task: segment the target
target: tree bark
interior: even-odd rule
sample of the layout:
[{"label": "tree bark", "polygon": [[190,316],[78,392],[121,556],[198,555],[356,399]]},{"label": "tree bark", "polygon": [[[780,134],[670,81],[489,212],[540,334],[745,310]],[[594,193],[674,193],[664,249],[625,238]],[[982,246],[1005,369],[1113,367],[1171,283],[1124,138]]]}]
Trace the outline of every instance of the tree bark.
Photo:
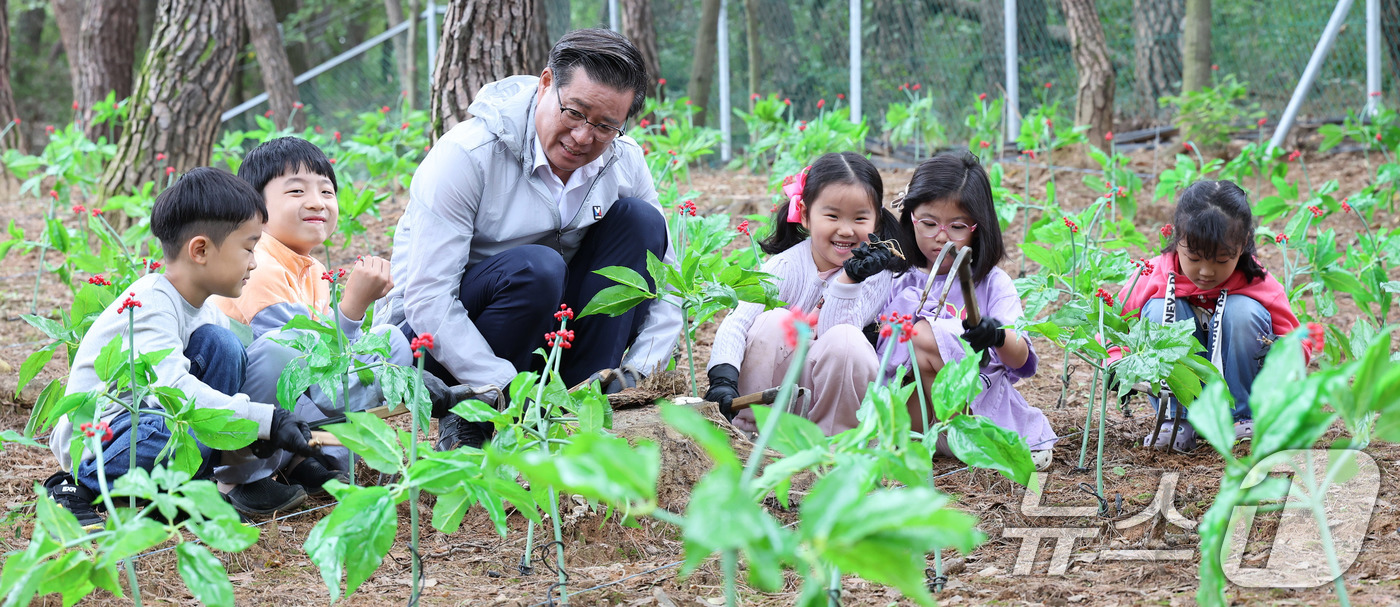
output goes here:
[{"label": "tree bark", "polygon": [[759,0],[745,0],[746,39],[748,66],[748,82],[749,112],[753,111],[756,101],[756,96],[761,95],[760,88],[761,84],[762,65],[760,47],[761,42],[759,32]]},{"label": "tree bark", "polygon": [[1182,25],[1182,93],[1196,91],[1211,85],[1211,0],[1185,0],[1185,10]]},{"label": "tree bark", "polygon": [[77,98],[83,113],[82,123],[88,137],[94,140],[103,136],[114,142],[117,135],[104,124],[98,124],[92,120],[93,106],[114,92],[116,100],[120,101],[130,96],[132,88],[139,0],[88,0],[83,4],[78,41],[78,64],[70,67],[78,74]]},{"label": "tree bark", "polygon": [[[287,127],[288,120],[300,98],[288,57],[278,28],[274,9],[270,0],[243,0],[244,10],[249,37],[256,54],[264,88],[268,92],[274,123]],[[305,128],[305,116],[297,111],[292,121],[292,128],[299,131]]]},{"label": "tree bark", "polygon": [[442,34],[434,68],[430,107],[430,114],[434,133],[439,136],[469,117],[468,107],[479,89],[484,85],[511,75],[532,73],[526,63],[528,43],[528,25],[536,5],[534,0],[451,0],[442,23]]},{"label": "tree bark", "polygon": [[[154,28],[155,16],[158,0],[139,0],[137,19],[137,28],[136,51],[143,53],[149,46],[149,42]],[[140,61],[142,57],[135,58]]]},{"label": "tree bark", "polygon": [[407,59],[405,63],[406,68],[404,78],[405,108],[410,111],[416,107],[416,96],[418,72],[417,67],[417,57],[419,45],[417,41],[420,22],[419,16],[421,11],[420,0],[409,0],[409,25],[406,33],[405,52]]},{"label": "tree bark", "polygon": [[79,35],[82,18],[83,0],[51,0],[51,4],[69,66],[70,81],[75,101],[78,97],[80,86],[79,72],[80,58],[80,50]]},{"label": "tree bark", "polygon": [[1075,124],[1089,125],[1088,137],[1090,144],[1106,149],[1105,135],[1113,130],[1113,105],[1116,75],[1108,54],[1106,40],[1094,0],[1061,0],[1071,38],[1073,54],[1078,74],[1078,87],[1076,101]]},{"label": "tree bark", "polygon": [[[0,131],[11,124],[18,117],[18,113],[10,82],[9,39],[9,31],[7,5],[6,0],[0,0]],[[19,125],[15,125],[6,136],[0,139],[0,148],[16,148],[24,151]]]},{"label": "tree bark", "polygon": [[528,73],[540,74],[547,65],[549,53],[552,48],[548,25],[548,8],[549,0],[533,0],[535,5],[533,15],[527,22],[528,30],[526,36],[526,64]]},{"label": "tree bark", "polygon": [[1185,9],[1185,0],[1134,0],[1134,54],[1135,76],[1134,89],[1142,112],[1155,116],[1160,112],[1158,101],[1161,97],[1174,94],[1181,77],[1181,47],[1169,38],[1179,32]]},{"label": "tree bark", "polygon": [[[401,84],[401,91],[407,92],[409,66],[411,58],[411,52],[404,48],[407,43],[401,43],[399,37],[393,37],[388,42],[395,59]],[[397,26],[403,22],[405,17],[401,0],[383,0],[386,11],[387,23],[390,28]]]},{"label": "tree bark", "polygon": [[621,0],[620,4],[622,32],[638,49],[641,54],[648,78],[647,96],[652,97],[656,95],[656,81],[660,76],[660,63],[654,19],[650,0]]},{"label": "tree bark", "polygon": [[725,17],[720,14],[720,0],[702,0],[701,19],[697,31],[692,64],[691,78],[686,92],[693,105],[702,111],[695,114],[694,125],[704,126],[707,113],[705,109],[708,103],[717,57],[718,19]]},{"label": "tree bark", "polygon": [[[130,112],[114,158],[103,175],[99,197],[104,197],[134,191],[146,182],[165,178],[164,166],[169,166],[180,172],[208,164],[218,129],[223,100],[233,76],[238,47],[228,42],[238,39],[238,30],[244,23],[244,6],[242,0],[161,0],[157,10],[156,25],[131,97]],[[164,153],[166,160],[157,164],[154,156]]]}]

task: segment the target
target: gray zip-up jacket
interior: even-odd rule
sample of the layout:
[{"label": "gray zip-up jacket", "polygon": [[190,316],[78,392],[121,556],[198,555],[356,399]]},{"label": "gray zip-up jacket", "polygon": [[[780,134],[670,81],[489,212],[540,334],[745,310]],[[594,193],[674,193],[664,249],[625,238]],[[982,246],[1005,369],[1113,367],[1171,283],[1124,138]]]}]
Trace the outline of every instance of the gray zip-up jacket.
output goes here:
[{"label": "gray zip-up jacket", "polygon": [[[569,262],[595,219],[595,206],[603,216],[618,198],[637,197],[662,210],[640,147],[629,136],[618,137],[599,159],[603,164],[575,217],[563,217],[547,186],[533,173],[537,76],[514,76],[483,86],[469,109],[473,118],[452,128],[432,148],[412,178],[409,203],[395,230],[392,261],[393,289],[376,310],[376,322],[397,324],[406,319],[416,332],[436,335],[433,356],[460,382],[475,385],[493,383],[504,387],[517,374],[511,363],[496,356],[459,301],[460,281],[466,267],[523,244],[541,244],[558,250]],[[654,302],[637,338],[622,362],[649,374],[668,362],[682,325],[680,308],[668,302]],[[675,265],[674,248],[669,246],[663,261]]]}]

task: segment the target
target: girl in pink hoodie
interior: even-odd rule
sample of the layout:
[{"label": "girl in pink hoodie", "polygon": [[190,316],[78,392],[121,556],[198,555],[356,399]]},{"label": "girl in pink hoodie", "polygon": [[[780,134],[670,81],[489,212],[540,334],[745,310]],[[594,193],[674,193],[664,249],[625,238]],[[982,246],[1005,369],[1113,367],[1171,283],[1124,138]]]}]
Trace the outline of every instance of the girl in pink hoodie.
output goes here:
[{"label": "girl in pink hoodie", "polygon": [[[1281,284],[1266,272],[1255,257],[1255,223],[1245,191],[1231,181],[1200,181],[1189,186],[1179,197],[1169,241],[1161,256],[1148,262],[1147,275],[1122,290],[1119,296],[1127,312],[1138,310],[1149,319],[1160,322],[1195,322],[1195,337],[1206,347],[1206,355],[1221,371],[1235,402],[1233,413],[1237,441],[1253,438],[1252,414],[1248,402],[1252,385],[1273,340],[1300,326]],[[1185,419],[1185,409],[1171,399],[1161,430],[1149,435],[1143,443],[1155,449],[1194,450],[1197,434]],[[1174,442],[1171,438],[1172,418],[1183,417]]]}]

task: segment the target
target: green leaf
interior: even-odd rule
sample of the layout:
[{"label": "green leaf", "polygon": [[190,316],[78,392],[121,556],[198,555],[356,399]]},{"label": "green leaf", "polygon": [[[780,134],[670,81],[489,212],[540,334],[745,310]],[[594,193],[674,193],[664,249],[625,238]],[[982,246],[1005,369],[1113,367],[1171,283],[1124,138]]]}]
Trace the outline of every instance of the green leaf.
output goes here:
[{"label": "green leaf", "polygon": [[192,530],[201,541],[213,548],[225,552],[240,552],[255,544],[260,534],[258,528],[245,525],[237,518],[218,518],[191,525]]},{"label": "green leaf", "polygon": [[597,293],[578,316],[579,319],[594,314],[606,314],[613,317],[623,314],[642,302],[653,297],[650,293],[628,285],[616,285],[604,289]]},{"label": "green leaf", "polygon": [[465,489],[455,491],[438,495],[434,506],[431,524],[437,529],[444,533],[456,533],[466,512],[472,504],[476,502],[474,494]]},{"label": "green leaf", "polygon": [[202,443],[217,450],[229,451],[243,448],[258,439],[258,425],[255,421],[237,418],[232,410],[204,408],[193,408],[183,419],[189,423],[197,439]]},{"label": "green leaf", "polygon": [[232,585],[229,580],[227,572],[220,561],[212,555],[208,549],[200,545],[188,542],[176,545],[177,561],[177,570],[194,597],[205,605],[234,607],[234,597]]},{"label": "green leaf", "polygon": [[576,434],[568,445],[555,454],[537,450],[505,455],[504,459],[530,480],[532,485],[540,484],[620,506],[635,504],[654,504],[656,497],[656,483],[660,468],[660,450],[654,443],[644,442],[633,448],[626,439],[598,434]]},{"label": "green leaf", "polygon": [[79,551],[72,551],[64,554],[52,562],[46,569],[44,578],[38,590],[39,594],[61,593],[63,607],[70,607],[89,594],[96,588],[90,580],[93,564],[86,553]]},{"label": "green leaf", "polygon": [[15,397],[19,398],[20,393],[47,364],[53,357],[58,343],[56,342],[29,355],[20,367],[19,378],[15,392]]},{"label": "green leaf", "polygon": [[72,513],[56,504],[36,482],[34,491],[39,496],[36,505],[36,509],[39,526],[56,541],[64,543],[84,537],[86,533]]},{"label": "green leaf", "polygon": [[303,360],[299,358],[289,362],[282,372],[277,382],[277,397],[280,405],[289,411],[294,410],[298,399],[305,393],[312,383],[310,371]]},{"label": "green leaf", "polygon": [[394,501],[386,487],[367,487],[363,488],[342,486],[337,496],[341,502],[330,515],[322,519],[312,530],[303,546],[313,563],[317,565],[330,592],[332,603],[340,597],[342,576],[346,578],[345,595],[352,594],[379,566],[392,544],[397,531],[397,513]]},{"label": "green leaf", "polygon": [[750,583],[760,590],[772,592],[784,587],[783,565],[796,563],[797,542],[793,532],[783,528],[768,512],[735,488],[739,485],[741,471],[738,466],[717,466],[695,485],[686,509],[683,537],[685,561],[681,571],[682,576],[688,575],[713,554],[726,550],[741,550],[747,559]]},{"label": "green leaf", "polygon": [[363,458],[366,464],[378,471],[388,474],[401,474],[404,470],[404,455],[395,431],[382,420],[373,414],[362,412],[346,412],[347,423],[329,425],[323,428],[337,437],[344,446]]},{"label": "green leaf", "polygon": [[728,435],[695,410],[667,403],[660,406],[660,413],[663,421],[698,444],[710,457],[718,467],[740,467],[740,462],[729,441]]},{"label": "green leaf", "polygon": [[[801,452],[816,448],[821,449],[829,448],[829,440],[817,425],[811,421],[798,415],[783,412],[779,412],[780,417],[777,428],[770,438],[769,447],[789,456]],[[758,428],[766,428],[768,417],[773,414],[774,409],[762,406],[752,406]]]},{"label": "green leaf", "polygon": [[474,422],[489,422],[500,416],[500,412],[490,405],[479,400],[475,399],[467,399],[453,406],[450,410],[467,421]]},{"label": "green leaf", "polygon": [[143,552],[167,540],[171,535],[169,530],[163,525],[148,518],[142,518],[126,522],[120,532],[103,541],[102,552],[103,556],[102,565],[106,566],[114,564],[126,558]]},{"label": "green leaf", "polygon": [[0,451],[4,451],[3,443],[14,443],[26,446],[38,448],[45,448],[43,445],[15,431],[6,429],[7,430],[0,430]]},{"label": "green leaf", "polygon": [[1188,410],[1188,420],[1197,433],[1201,434],[1222,457],[1228,462],[1234,459],[1232,452],[1235,437],[1233,426],[1233,399],[1224,380],[1216,379],[1208,384]]},{"label": "green leaf", "polygon": [[960,342],[964,350],[963,359],[947,363],[938,373],[931,384],[928,398],[934,405],[936,417],[940,420],[948,420],[963,410],[984,388],[979,372],[980,354],[976,353],[967,342]]},{"label": "green leaf", "polygon": [[1025,440],[1015,432],[1001,428],[984,416],[976,415],[959,415],[948,420],[947,437],[948,446],[957,458],[971,466],[994,470],[1016,483],[1027,486],[1034,471],[1034,464]]},{"label": "green leaf", "polygon": [[637,271],[625,266],[611,266],[593,271],[595,273],[601,275],[623,285],[631,286],[639,291],[650,293],[650,288],[644,278]]},{"label": "green leaf", "polygon": [[1254,384],[1250,397],[1250,407],[1254,414],[1256,434],[1253,440],[1251,456],[1257,459],[1287,449],[1310,448],[1327,429],[1335,414],[1323,411],[1319,377],[1308,376],[1301,346],[1301,332],[1294,332],[1275,341]]}]

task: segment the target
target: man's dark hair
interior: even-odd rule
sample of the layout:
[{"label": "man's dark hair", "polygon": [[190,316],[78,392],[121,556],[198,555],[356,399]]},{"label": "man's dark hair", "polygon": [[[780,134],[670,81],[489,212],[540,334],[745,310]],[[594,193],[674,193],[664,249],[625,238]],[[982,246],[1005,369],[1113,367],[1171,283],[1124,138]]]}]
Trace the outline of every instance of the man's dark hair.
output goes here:
[{"label": "man's dark hair", "polygon": [[328,158],[319,147],[304,139],[293,137],[282,137],[265,142],[255,148],[246,155],[238,171],[238,176],[252,185],[260,194],[268,183],[277,177],[302,170],[327,177],[338,191],[336,175]]},{"label": "man's dark hair", "polygon": [[628,118],[639,113],[643,106],[649,79],[641,54],[634,44],[622,35],[607,29],[591,28],[570,31],[557,42],[550,52],[547,65],[553,74],[557,87],[561,88],[569,84],[575,67],[582,67],[591,79],[620,91],[633,91],[633,100],[628,112]]},{"label": "man's dark hair", "polygon": [[262,195],[247,182],[222,169],[207,167],[198,167],[185,174],[157,196],[151,215],[151,232],[159,240],[167,258],[176,258],[181,248],[196,235],[205,235],[218,246],[244,222],[256,218],[264,222],[268,221],[268,213]]}]

